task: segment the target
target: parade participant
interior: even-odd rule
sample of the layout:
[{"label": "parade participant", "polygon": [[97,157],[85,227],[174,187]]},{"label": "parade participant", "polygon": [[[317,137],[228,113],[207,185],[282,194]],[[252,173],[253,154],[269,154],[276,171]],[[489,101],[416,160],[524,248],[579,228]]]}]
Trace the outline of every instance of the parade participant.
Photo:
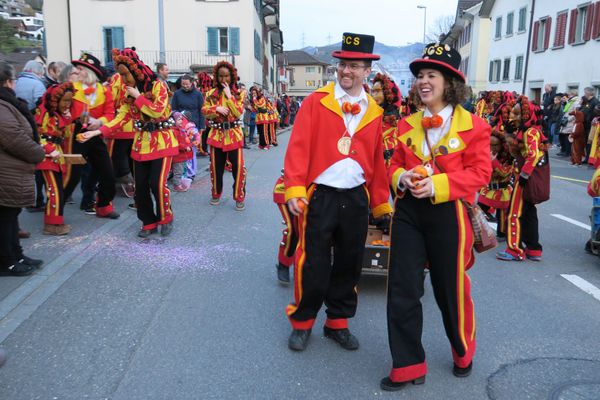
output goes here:
[{"label": "parade participant", "polygon": [[371,91],[371,95],[377,104],[384,109],[383,118],[383,134],[384,156],[387,168],[389,166],[391,157],[398,141],[397,132],[397,125],[400,118],[399,109],[399,104],[401,95],[398,87],[390,78],[383,74],[379,73],[373,78],[373,85]]},{"label": "parade participant", "polygon": [[480,97],[475,106],[475,110],[474,114],[479,117],[483,119],[487,119],[487,114],[486,109],[487,111],[488,97],[488,92],[484,91],[480,92]]},{"label": "parade participant", "polygon": [[113,49],[113,61],[126,87],[127,97],[116,118],[103,126],[99,130],[83,133],[83,141],[100,135],[107,136],[120,129],[130,120],[134,120],[135,136],[131,156],[134,161],[135,196],[134,197],[137,208],[137,215],[142,223],[142,229],[137,233],[139,237],[146,238],[157,231],[159,225],[161,236],[168,236],[173,230],[173,213],[171,209],[170,191],[166,182],[171,165],[172,157],[179,153],[178,144],[171,127],[174,123],[169,117],[171,113],[169,102],[168,86],[158,78],[151,69],[140,60],[135,50],[127,48],[122,50]]},{"label": "parade participant", "polygon": [[[78,81],[73,83],[75,91],[73,98],[76,113],[72,116],[76,120],[75,134],[87,130],[96,130],[114,118],[115,113],[114,104],[110,88],[103,86],[101,82],[106,80],[105,70],[98,59],[91,54],[83,53],[79,59],[71,62],[79,69]],[[72,152],[83,155],[87,160],[92,173],[88,176],[82,177],[82,189],[84,196],[81,203],[82,209],[95,210],[96,217],[117,219],[120,215],[114,211],[112,201],[115,195],[115,178],[111,160],[105,142],[99,137],[93,137],[88,141],[82,143],[76,141],[72,143]],[[78,182],[82,171],[82,168],[72,168],[71,175],[65,186],[64,194],[65,198],[70,197]],[[93,195],[97,180],[98,184],[98,191],[96,200]]]},{"label": "parade participant", "polygon": [[267,100],[261,89],[253,88],[251,91],[253,101],[252,106],[253,111],[256,113],[255,122],[257,129],[259,141],[259,150],[270,149],[269,119]]},{"label": "parade participant", "polygon": [[[389,266],[387,311],[389,340],[393,364],[389,376],[382,379],[380,385],[382,389],[390,391],[399,390],[409,382],[416,384],[424,383],[427,369],[422,341],[423,312],[420,299],[424,292],[423,267],[428,266],[435,297],[442,315],[447,336],[451,345],[455,377],[466,377],[471,373],[475,344],[475,319],[473,302],[470,295],[470,279],[465,272],[474,265],[473,232],[465,203],[472,204],[479,189],[488,183],[491,175],[490,144],[490,127],[484,120],[469,113],[461,105],[467,94],[464,75],[459,70],[461,55],[446,44],[432,43],[426,46],[422,58],[412,61],[409,66],[416,79],[414,86],[425,110],[402,120],[399,124],[399,143],[395,150],[388,173],[392,187],[396,190],[395,212],[393,217]],[[422,169],[429,170],[429,177],[419,174]]]},{"label": "parade participant", "polygon": [[582,165],[585,154],[585,150],[587,138],[585,134],[584,123],[584,113],[578,109],[570,111],[568,115],[572,115],[575,117],[573,127],[573,131],[569,136],[569,140],[572,144],[571,149],[571,165],[580,166]]},{"label": "parade participant", "polygon": [[[202,94],[205,99],[207,94],[212,88],[213,79],[208,73],[204,72],[200,72],[197,76],[198,85],[198,89]],[[202,142],[201,146],[198,146],[198,154],[203,157],[208,156],[208,146],[207,142],[208,138],[208,130],[206,127],[206,122],[203,118],[204,125],[196,127],[201,132]]]},{"label": "parade participant", "polygon": [[298,218],[291,213],[286,203],[285,197],[284,174],[282,169],[281,175],[276,181],[273,192],[273,200],[277,206],[282,216],[282,224],[285,226],[282,232],[282,238],[280,242],[278,254],[277,275],[279,282],[287,285],[290,281],[289,271],[294,260],[294,256],[298,242],[297,223]]},{"label": "parade participant", "polygon": [[[502,108],[504,126],[509,142],[510,152],[516,160],[514,170],[515,179],[508,215],[507,248],[503,251],[496,254],[497,259],[508,261],[521,261],[525,258],[534,261],[542,261],[542,246],[539,241],[539,235],[537,211],[535,204],[547,200],[549,196],[549,170],[546,138],[541,131],[541,112],[538,106],[531,103],[526,96],[521,96],[517,99],[508,101]],[[536,198],[532,198],[530,192],[536,188]]]},{"label": "parade participant", "polygon": [[[112,163],[116,178],[120,183],[123,191],[126,196],[131,198],[134,194],[134,188],[132,172],[133,170],[133,160],[130,155],[132,150],[135,133],[133,125],[133,120],[129,119],[119,130],[112,133],[105,140]],[[112,95],[116,113],[127,99],[127,91],[120,74],[116,73],[111,76],[108,82]]]},{"label": "parade participant", "polygon": [[588,140],[591,139],[591,146],[590,153],[588,159],[588,164],[592,165],[596,168],[598,168],[600,161],[600,105],[595,107],[594,112],[594,116],[592,120],[590,131],[588,135]]},{"label": "parade participant", "polygon": [[[337,84],[331,83],[317,90],[304,100],[296,119],[285,156],[284,169],[285,195],[290,212],[299,218],[299,242],[295,257],[294,301],[286,310],[293,329],[288,342],[289,349],[301,351],[306,348],[313,324],[321,306],[325,301],[327,317],[324,328],[325,336],[334,340],[347,350],[356,350],[359,346],[358,339],[348,331],[348,319],[355,315],[357,304],[356,287],[360,278],[369,217],[369,206],[376,219],[392,212],[388,203],[389,191],[383,154],[382,125],[382,109],[365,93],[362,84],[371,72],[371,62],[381,57],[372,53],[375,37],[367,35],[343,33],[342,50],[332,52],[332,56],[339,59]],[[331,248],[333,242],[333,264]]]},{"label": "parade participant", "polygon": [[506,212],[509,207],[512,191],[511,179],[513,176],[513,164],[514,160],[509,151],[505,135],[501,132],[497,130],[492,130],[492,135],[490,138],[490,144],[492,164],[492,175],[490,183],[479,191],[478,202],[483,210],[490,216],[495,209],[495,219],[497,223],[497,235],[498,239],[503,239],[506,237],[507,225],[507,216]]},{"label": "parade participant", "polygon": [[208,92],[202,111],[206,118],[209,129],[208,143],[211,147],[210,158],[210,170],[212,186],[212,192],[211,205],[218,205],[222,194],[223,186],[223,177],[226,160],[230,161],[232,165],[232,174],[234,179],[233,190],[233,197],[236,202],[235,210],[240,211],[245,209],[244,201],[246,193],[246,170],[243,157],[243,133],[239,119],[243,111],[244,99],[239,91],[237,85],[238,77],[236,68],[228,62],[223,61],[216,64],[214,68],[213,89]]},{"label": "parade participant", "polygon": [[47,201],[45,209],[43,233],[47,235],[67,235],[71,230],[71,226],[64,224],[64,210],[65,200],[63,192],[63,174],[66,170],[65,163],[60,146],[65,136],[71,136],[74,128],[72,116],[75,111],[72,112],[74,87],[72,82],[68,82],[50,86],[44,95],[35,118],[40,136],[40,143],[44,149],[46,158],[35,167],[42,172],[46,188]]},{"label": "parade participant", "polygon": [[269,143],[273,146],[278,146],[277,139],[276,129],[279,122],[279,114],[277,110],[276,103],[274,99],[267,99],[268,119],[268,127]]}]

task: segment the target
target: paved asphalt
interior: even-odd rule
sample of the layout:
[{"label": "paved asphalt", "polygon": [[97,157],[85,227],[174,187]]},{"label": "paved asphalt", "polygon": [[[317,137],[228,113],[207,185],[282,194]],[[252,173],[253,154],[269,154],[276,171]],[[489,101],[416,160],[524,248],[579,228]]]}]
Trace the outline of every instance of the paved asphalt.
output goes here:
[{"label": "paved asphalt", "polygon": [[140,240],[135,236],[139,225],[133,211],[126,210],[127,199],[119,198],[115,206],[124,213],[118,221],[107,221],[84,215],[73,204],[66,207],[66,221],[75,227],[71,235],[60,238],[41,236],[41,214],[22,214],[21,225],[34,233],[31,239],[22,241],[28,255],[44,258],[46,267],[30,278],[0,277],[0,346],[8,352],[8,361],[0,370],[0,399],[388,399],[600,399],[600,301],[565,279],[562,274],[575,275],[600,288],[600,259],[582,251],[590,231],[552,215],[554,213],[588,225],[591,202],[582,183],[592,175],[592,169],[572,167],[563,159],[552,157],[552,199],[539,207],[540,231],[545,254],[542,262],[507,263],[495,260],[493,252],[481,254],[470,273],[477,316],[478,341],[472,376],[457,380],[451,373],[452,359],[440,317],[429,285],[423,299],[425,315],[424,339],[429,369],[426,384],[391,394],[379,390],[379,380],[389,372],[390,362],[385,318],[386,280],[382,277],[364,277],[360,286],[359,310],[350,327],[362,343],[359,351],[347,352],[322,335],[323,314],[318,318],[307,351],[295,354],[286,348],[290,328],[283,309],[292,298],[292,288],[280,286],[275,278],[276,253],[281,231],[280,217],[272,201],[272,187],[279,174],[289,133],[280,135],[280,146],[269,151],[250,150],[245,152],[248,174],[246,211],[236,212],[231,197],[231,176],[226,177],[224,202],[217,206],[209,206],[210,184],[205,169],[207,160],[200,159],[201,172],[188,193],[173,193],[175,228],[171,237]]}]

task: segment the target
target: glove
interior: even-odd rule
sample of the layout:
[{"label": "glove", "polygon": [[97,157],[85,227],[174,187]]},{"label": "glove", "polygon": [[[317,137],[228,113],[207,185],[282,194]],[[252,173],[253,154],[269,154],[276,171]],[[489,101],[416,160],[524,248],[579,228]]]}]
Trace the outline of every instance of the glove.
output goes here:
[{"label": "glove", "polygon": [[528,181],[528,178],[525,177],[521,175],[519,177],[519,185],[522,187],[526,185]]},{"label": "glove", "polygon": [[375,224],[379,230],[380,230],[385,234],[389,234],[390,230],[391,218],[390,214],[385,214],[377,220]]}]

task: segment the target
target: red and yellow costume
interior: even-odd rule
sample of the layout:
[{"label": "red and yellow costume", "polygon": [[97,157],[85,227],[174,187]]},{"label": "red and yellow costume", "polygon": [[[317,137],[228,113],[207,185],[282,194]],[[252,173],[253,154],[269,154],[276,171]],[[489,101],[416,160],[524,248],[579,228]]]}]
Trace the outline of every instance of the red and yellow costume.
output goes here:
[{"label": "red and yellow costume", "polygon": [[600,165],[600,116],[593,119],[591,127],[591,135],[593,135],[592,144],[589,157],[588,159],[588,163],[596,168]]},{"label": "red and yellow costume", "polygon": [[[72,117],[66,117],[58,112],[57,104],[66,91],[74,91],[72,83],[65,83],[49,87],[44,96],[36,114],[35,119],[40,137],[40,142],[47,156],[56,150],[60,153],[62,157],[54,158],[46,157],[42,162],[36,165],[36,170],[41,170],[45,183],[47,200],[44,217],[44,225],[64,225],[64,209],[65,199],[63,193],[63,175],[67,169],[65,163],[61,146],[66,137],[72,136],[74,126]],[[70,115],[75,112],[75,106],[71,102]]]},{"label": "red and yellow costume", "polygon": [[[432,147],[435,163],[430,153],[425,154],[423,149],[427,149],[422,122],[424,112],[419,112],[401,120],[398,127],[399,143],[394,152],[388,172],[390,184],[396,192],[395,209],[392,226],[388,284],[388,331],[393,364],[389,379],[393,382],[406,382],[422,377],[427,373],[424,348],[421,343],[422,323],[421,302],[423,266],[429,265],[432,284],[443,316],[446,333],[451,345],[454,363],[461,368],[467,368],[470,364],[476,348],[474,304],[471,298],[471,282],[466,272],[475,262],[473,251],[474,237],[469,217],[462,199],[472,204],[478,191],[489,182],[491,174],[490,145],[490,126],[483,120],[457,105],[449,116],[451,120],[449,130]],[[432,169],[433,197],[420,199],[413,197],[409,190],[402,191],[397,187],[402,173],[427,163]]]},{"label": "red and yellow costume", "polygon": [[[333,297],[329,297],[327,327],[333,329],[347,328],[347,319],[354,315],[356,307],[356,291],[346,297],[345,287],[360,277],[360,271],[355,277],[350,265],[357,264],[357,259],[348,261],[347,269],[340,271],[339,276],[322,281],[319,274],[329,275],[330,269],[323,270],[322,259],[313,255],[318,251],[321,255],[322,248],[316,249],[313,236],[317,224],[324,224],[323,220],[315,220],[311,209],[317,210],[318,204],[322,207],[326,204],[318,202],[317,198],[330,198],[334,201],[340,201],[337,192],[346,199],[364,199],[364,207],[369,206],[376,219],[392,211],[388,202],[389,192],[383,155],[383,142],[381,134],[382,120],[382,109],[368,96],[368,106],[353,135],[348,155],[336,151],[340,138],[347,129],[341,107],[335,96],[334,83],[319,89],[305,99],[297,115],[286,153],[284,167],[285,195],[286,201],[295,198],[306,198],[309,202],[298,222],[299,243],[295,253],[294,286],[294,303],[288,305],[286,312],[294,329],[305,330],[311,328],[324,297],[322,284],[336,288],[344,299],[333,309]],[[355,188],[338,190],[313,183],[323,172],[337,162],[350,158],[359,164],[363,171],[364,184]],[[352,227],[335,217],[334,221],[326,223],[340,224],[345,236],[362,236],[362,231],[357,233],[352,230],[362,230],[361,221],[351,221]],[[335,260],[344,258],[341,249],[335,249]],[[366,236],[368,214],[365,208],[364,219],[364,235]]]},{"label": "red and yellow costume", "polygon": [[274,146],[278,146],[277,139],[276,129],[279,119],[279,114],[276,106],[275,101],[267,100],[267,104],[269,119],[268,127],[269,131],[269,143]]},{"label": "red and yellow costume", "polygon": [[[131,99],[123,102],[115,119],[99,129],[104,137],[110,137],[113,132],[122,132],[124,126],[133,121],[135,132],[131,156],[134,161],[135,197],[138,218],[142,221],[143,230],[153,230],[159,225],[163,225],[171,223],[173,219],[170,197],[170,191],[166,184],[173,157],[179,153],[179,144],[171,128],[175,122],[169,119],[171,112],[168,87],[165,83],[157,79],[153,72],[139,59],[135,51],[127,48],[121,51],[113,50],[113,58],[116,66],[125,65],[135,77],[137,86],[142,88],[141,93],[135,100]],[[151,194],[157,207],[155,212]]]},{"label": "red and yellow costume", "polygon": [[263,149],[270,147],[270,140],[269,127],[270,119],[268,106],[268,102],[266,98],[262,93],[258,93],[258,95],[253,99],[252,108],[256,114],[255,122],[257,127],[259,140],[259,148]]},{"label": "red and yellow costume", "polygon": [[282,232],[282,238],[279,245],[278,258],[279,265],[288,268],[293,264],[296,247],[298,242],[297,223],[298,218],[291,214],[286,203],[285,196],[284,175],[283,172],[276,182],[273,191],[273,201],[277,206],[283,219],[281,223],[285,226]]},{"label": "red and yellow costume", "polygon": [[[210,168],[212,187],[212,199],[220,199],[223,188],[223,176],[226,161],[229,160],[232,166],[232,174],[234,178],[233,197],[236,202],[244,202],[245,196],[246,170],[243,155],[244,135],[240,118],[244,109],[244,94],[232,93],[232,97],[228,99],[225,93],[215,88],[207,93],[202,111],[207,120],[207,126],[210,130],[208,136],[208,144],[213,148],[210,154],[211,160]],[[224,107],[229,110],[229,114],[224,116],[216,112],[217,107]]]}]

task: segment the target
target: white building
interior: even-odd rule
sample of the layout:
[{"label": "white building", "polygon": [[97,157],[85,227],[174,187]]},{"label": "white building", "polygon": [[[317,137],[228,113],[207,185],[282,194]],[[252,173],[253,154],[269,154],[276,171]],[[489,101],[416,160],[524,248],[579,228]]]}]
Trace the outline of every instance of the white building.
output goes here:
[{"label": "white building", "polygon": [[549,84],[557,88],[557,92],[564,92],[572,88],[578,89],[581,96],[585,87],[591,86],[596,88],[596,94],[600,93],[600,2],[587,2],[583,3],[579,0],[537,1],[533,17],[532,42],[527,75],[527,84],[526,95],[538,99],[543,92],[544,85]]},{"label": "white building", "polygon": [[[507,90],[523,93],[524,75],[528,41],[531,6],[531,0],[503,0],[487,1],[491,7],[489,13],[491,28],[489,46],[488,78],[487,90]],[[555,3],[551,1],[536,1],[536,7],[542,8],[548,3]]]},{"label": "white building", "polygon": [[208,69],[218,61],[225,59],[235,64],[241,81],[249,85],[258,85],[271,90],[276,86],[275,61],[274,55],[282,50],[283,39],[279,26],[279,0],[213,0],[195,1],[143,0],[44,0],[44,7],[46,40],[49,60],[70,60],[79,57],[81,51],[91,52],[105,62],[111,62],[111,49],[135,46],[141,59],[152,68],[156,62],[166,62],[174,73],[188,72],[193,67],[197,69]]}]

